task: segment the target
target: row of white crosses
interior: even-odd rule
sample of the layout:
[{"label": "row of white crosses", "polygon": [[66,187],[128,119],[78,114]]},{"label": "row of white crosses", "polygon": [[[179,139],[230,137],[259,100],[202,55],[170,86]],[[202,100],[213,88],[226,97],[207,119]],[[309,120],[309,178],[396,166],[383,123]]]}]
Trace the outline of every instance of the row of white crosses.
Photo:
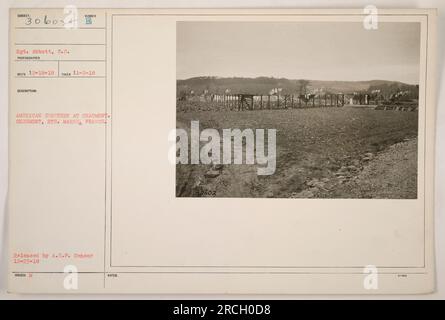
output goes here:
[{"label": "row of white crosses", "polygon": [[280,92],[282,92],[282,88],[273,88],[270,92],[269,94],[272,95],[279,95]]}]

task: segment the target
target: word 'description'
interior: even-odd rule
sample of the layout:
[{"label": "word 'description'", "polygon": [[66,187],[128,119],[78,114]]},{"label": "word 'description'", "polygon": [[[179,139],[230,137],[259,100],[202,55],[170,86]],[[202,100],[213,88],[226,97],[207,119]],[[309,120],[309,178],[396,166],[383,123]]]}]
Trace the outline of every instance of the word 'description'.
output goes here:
[{"label": "word 'description'", "polygon": [[[171,131],[168,138],[170,142],[176,142],[169,150],[169,159],[171,163],[182,164],[258,164],[257,175],[271,175],[275,173],[276,167],[276,129],[246,129],[242,130],[238,129],[222,129],[222,137],[219,130],[206,128],[200,132],[199,121],[191,121],[190,132],[190,138],[187,130],[183,129],[176,129]],[[267,145],[265,142],[267,132]]]}]

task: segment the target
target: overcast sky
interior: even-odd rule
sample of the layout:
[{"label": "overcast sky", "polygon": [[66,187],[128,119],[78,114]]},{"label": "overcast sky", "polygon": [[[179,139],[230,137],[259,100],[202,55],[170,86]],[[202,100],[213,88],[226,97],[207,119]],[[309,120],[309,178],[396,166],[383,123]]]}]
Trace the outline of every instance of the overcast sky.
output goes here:
[{"label": "overcast sky", "polygon": [[198,76],[241,77],[255,77],[262,76],[293,79],[332,80],[394,80],[412,84],[419,84],[420,23],[379,23],[379,30],[365,30],[362,23],[346,22],[215,22],[177,22],[177,79],[185,79]]}]

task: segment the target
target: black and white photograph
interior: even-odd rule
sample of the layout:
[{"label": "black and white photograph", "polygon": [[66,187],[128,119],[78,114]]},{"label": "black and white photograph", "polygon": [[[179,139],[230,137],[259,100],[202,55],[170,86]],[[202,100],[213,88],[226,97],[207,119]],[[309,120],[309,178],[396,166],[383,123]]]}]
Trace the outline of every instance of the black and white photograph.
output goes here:
[{"label": "black and white photograph", "polygon": [[176,164],[176,197],[266,198],[391,199],[417,199],[418,169],[419,76],[420,72],[420,22],[379,22],[377,28],[367,28],[362,22],[238,21],[178,21],[176,41],[176,119],[177,135]]}]

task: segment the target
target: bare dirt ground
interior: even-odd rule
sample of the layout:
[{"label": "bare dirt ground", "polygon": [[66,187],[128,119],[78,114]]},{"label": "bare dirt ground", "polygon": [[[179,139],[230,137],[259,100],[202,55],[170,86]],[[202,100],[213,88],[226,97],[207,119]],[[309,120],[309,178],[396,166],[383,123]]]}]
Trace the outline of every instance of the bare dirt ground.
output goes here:
[{"label": "bare dirt ground", "polygon": [[[387,149],[374,155],[370,153],[363,156],[362,165],[356,166],[341,167],[336,173],[334,179],[324,178],[320,179],[315,178],[307,182],[304,190],[290,194],[290,198],[370,198],[393,199],[417,199],[417,139],[411,139],[392,145]],[[195,166],[193,170],[188,171],[188,183],[193,182],[191,187],[195,196],[212,197],[246,197],[253,196],[274,197],[276,190],[282,188],[283,184],[273,184],[263,185],[261,179],[256,174],[256,167],[249,165],[230,165],[226,166],[201,168]],[[208,171],[217,171],[219,176],[205,176]]]},{"label": "bare dirt ground", "polygon": [[176,193],[178,197],[241,197],[300,198],[381,198],[404,199],[417,197],[417,112],[362,110],[340,108],[329,110],[325,109],[311,110],[290,110],[263,112],[209,113],[183,114],[177,119],[178,127],[186,127],[190,120],[200,120],[202,127],[223,128],[277,128],[277,171],[271,176],[257,176],[257,165],[178,165],[176,175],[177,186]]}]

